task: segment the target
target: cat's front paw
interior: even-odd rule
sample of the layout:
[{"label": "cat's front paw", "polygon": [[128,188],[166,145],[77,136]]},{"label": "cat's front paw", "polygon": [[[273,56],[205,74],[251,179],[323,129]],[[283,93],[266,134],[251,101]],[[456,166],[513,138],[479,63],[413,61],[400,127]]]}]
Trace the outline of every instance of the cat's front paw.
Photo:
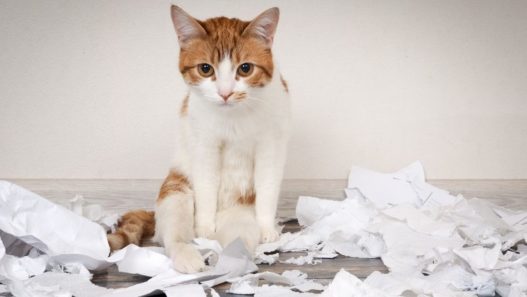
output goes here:
[{"label": "cat's front paw", "polygon": [[263,243],[268,243],[277,241],[279,238],[279,233],[274,225],[272,226],[260,226],[260,238],[261,236],[260,242]]},{"label": "cat's front paw", "polygon": [[197,249],[193,246],[189,244],[182,243],[178,243],[171,249],[170,254],[171,258],[173,262],[174,269],[182,273],[195,273],[200,272],[205,270],[206,266],[203,258]]}]

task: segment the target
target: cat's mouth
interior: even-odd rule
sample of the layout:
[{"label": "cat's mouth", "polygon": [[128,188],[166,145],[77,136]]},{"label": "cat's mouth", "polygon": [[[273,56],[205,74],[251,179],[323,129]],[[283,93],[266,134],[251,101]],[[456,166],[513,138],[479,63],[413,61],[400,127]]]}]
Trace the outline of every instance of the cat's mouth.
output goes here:
[{"label": "cat's mouth", "polygon": [[220,106],[222,108],[230,108],[234,106],[235,105],[234,102],[230,101],[221,101],[223,102],[218,102],[218,106]]}]

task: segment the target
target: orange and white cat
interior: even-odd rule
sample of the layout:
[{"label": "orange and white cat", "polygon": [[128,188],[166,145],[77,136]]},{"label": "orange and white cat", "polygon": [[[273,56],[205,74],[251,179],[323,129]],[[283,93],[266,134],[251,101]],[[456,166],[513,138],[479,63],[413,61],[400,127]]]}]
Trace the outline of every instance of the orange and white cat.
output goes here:
[{"label": "orange and white cat", "polygon": [[177,136],[175,157],[169,174],[161,187],[155,210],[155,219],[153,212],[139,211],[127,213],[120,219],[118,230],[107,236],[112,250],[119,249],[130,243],[140,244],[142,238],[150,236],[162,243],[173,260],[175,270],[188,273],[203,270],[205,265],[201,255],[190,243],[195,236],[217,239],[224,246],[240,236],[252,252],[258,243],[275,241],[278,237],[275,218],[286,153],[290,122],[290,103],[286,84],[275,66],[271,49],[279,17],[279,8],[270,8],[249,22],[233,18],[219,17],[201,21],[192,17],[177,6],[171,6],[171,14],[180,45],[179,69],[190,91],[183,101],[179,116],[180,130]]}]

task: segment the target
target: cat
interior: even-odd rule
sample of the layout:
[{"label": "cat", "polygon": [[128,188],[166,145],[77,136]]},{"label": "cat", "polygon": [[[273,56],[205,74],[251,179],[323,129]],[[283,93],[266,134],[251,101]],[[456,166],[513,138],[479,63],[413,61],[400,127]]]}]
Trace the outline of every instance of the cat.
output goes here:
[{"label": "cat", "polygon": [[119,249],[130,243],[139,244],[143,238],[152,236],[163,245],[171,258],[175,269],[184,273],[194,273],[205,269],[204,260],[195,247],[189,243],[197,236],[216,239],[224,246],[239,237],[252,253],[258,244],[276,241],[279,235],[275,221],[278,200],[285,161],[290,128],[290,102],[287,85],[274,63],[271,49],[279,17],[279,8],[268,9],[249,22],[234,18],[218,17],[201,21],[194,18],[177,6],[171,6],[171,16],[180,46],[179,69],[189,89],[179,111],[180,130],[177,136],[175,157],[169,173],[162,185],[156,203],[155,212],[141,210],[129,212],[120,218],[117,231],[107,237],[112,250]]}]

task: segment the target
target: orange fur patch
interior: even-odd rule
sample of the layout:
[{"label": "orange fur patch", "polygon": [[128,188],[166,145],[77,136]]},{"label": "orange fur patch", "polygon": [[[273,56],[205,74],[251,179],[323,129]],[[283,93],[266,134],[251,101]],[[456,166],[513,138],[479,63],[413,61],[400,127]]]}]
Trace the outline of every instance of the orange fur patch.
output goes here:
[{"label": "orange fur patch", "polygon": [[245,92],[235,92],[233,95],[233,99],[239,101],[241,101],[247,98],[247,93]]},{"label": "orange fur patch", "polygon": [[187,94],[184,98],[182,102],[181,108],[180,111],[180,116],[186,116],[188,112],[189,96],[189,94]]},{"label": "orange fur patch", "polygon": [[256,199],[256,194],[253,192],[255,191],[249,191],[244,195],[240,195],[240,196],[237,201],[238,204],[245,205],[252,205],[254,204]]},{"label": "orange fur patch", "polygon": [[125,214],[119,219],[117,230],[113,233],[107,236],[111,251],[123,248],[129,244],[133,244],[140,245],[143,239],[153,236],[155,231],[155,226],[154,211],[138,210],[135,211],[132,211]]},{"label": "orange fur patch", "polygon": [[168,196],[172,193],[177,192],[182,192],[190,190],[190,184],[186,176],[173,169],[169,173],[169,174],[165,179],[160,189],[159,194],[157,200],[158,203]]}]

